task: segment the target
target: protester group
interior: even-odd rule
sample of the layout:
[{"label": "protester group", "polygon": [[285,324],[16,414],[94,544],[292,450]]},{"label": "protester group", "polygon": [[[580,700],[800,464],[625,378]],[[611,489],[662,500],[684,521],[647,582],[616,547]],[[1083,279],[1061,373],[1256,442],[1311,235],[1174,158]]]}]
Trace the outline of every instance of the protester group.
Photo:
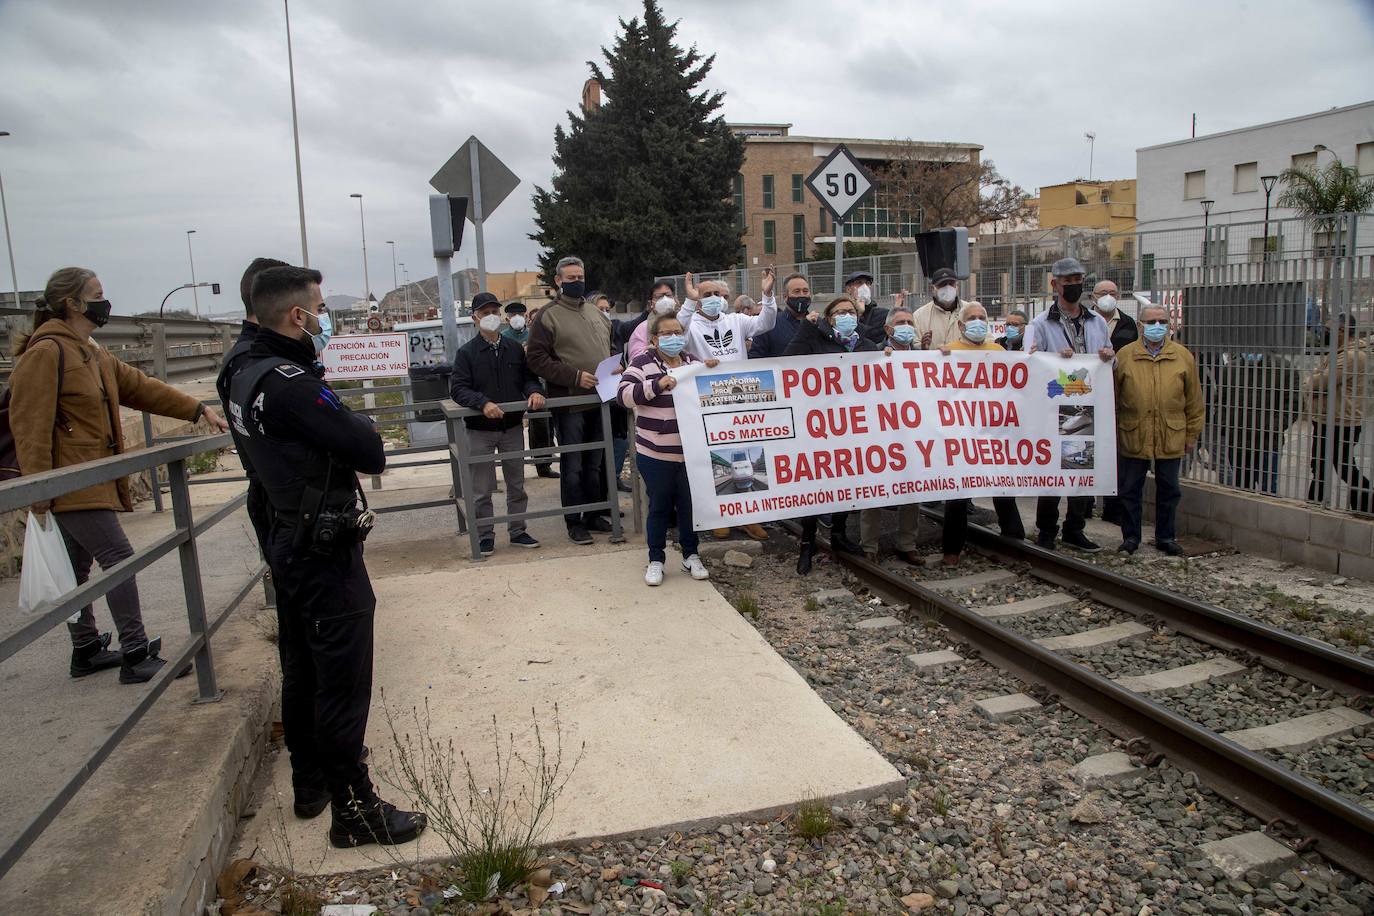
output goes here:
[{"label": "protester group", "polygon": [[[1148,473],[1155,479],[1154,543],[1164,554],[1181,554],[1175,530],[1183,458],[1197,447],[1208,411],[1203,378],[1229,366],[1203,365],[1172,335],[1168,311],[1146,301],[1134,319],[1120,308],[1121,291],[1108,279],[1086,289],[1086,268],[1072,257],[1052,265],[1052,303],[1032,320],[1018,310],[1005,315],[1005,334],[994,340],[984,305],[959,298],[959,277],[947,267],[932,272],[927,297],[900,292],[889,307],[879,306],[871,274],[851,273],[840,294],[816,308],[807,276],[764,273],[758,301],[733,292],[722,279],[649,282],[644,306],[630,319],[615,318],[609,296],[587,291],[585,264],[571,255],[556,262],[554,299],[538,308],[480,293],[470,303],[477,334],[456,351],[449,393],[470,414],[464,421],[473,468],[472,495],[482,554],[496,552],[493,497],[499,464],[504,482],[509,546],[538,549],[540,542],[526,529],[525,436],[538,476],[558,478],[567,538],[581,546],[610,530],[630,444],[647,499],[647,586],[665,581],[669,527],[675,527],[682,573],[706,580],[674,395],[682,367],[781,358],[807,363],[830,354],[928,351],[932,360],[990,351],[1051,358],[1095,357],[1114,366],[1118,495],[1104,500],[1103,518],[1120,526],[1120,552],[1132,555],[1142,542],[1142,497]],[[19,472],[28,476],[123,453],[120,408],[129,407],[230,431],[249,481],[247,511],[276,588],[283,719],[298,818],[312,818],[331,808],[330,841],[339,846],[408,841],[426,828],[425,817],[382,802],[369,778],[363,741],[370,701],[375,600],[363,561],[363,543],[374,519],[356,478],[385,469],[382,440],[371,420],[346,408],[324,379],[320,357],[334,332],[317,271],[260,257],[243,274],[240,290],[247,317],[218,377],[222,413],[123,362],[91,339],[112,313],[99,278],[88,268],[64,268],[53,273],[37,303],[32,333],[16,341],[7,415]],[[1370,344],[1344,315],[1335,321],[1335,366],[1324,358],[1307,380],[1313,435],[1311,499],[1325,494],[1327,457],[1351,487],[1353,507],[1369,511],[1374,492],[1352,457],[1363,424]],[[32,506],[34,515],[57,522],[77,583],[86,583],[93,563],[108,571],[134,555],[116,515],[134,507],[128,483],[122,480],[87,487]],[[160,641],[145,631],[136,579],[131,576],[106,594],[120,643],[116,652],[87,605],[69,620],[72,678],[119,667],[121,684],[146,683],[161,672]],[[802,517],[796,572],[808,574],[816,557],[818,528],[829,526],[828,550],[879,558],[883,508]],[[1094,497],[1042,495],[1035,500],[1035,544],[1097,552],[1085,529]],[[955,567],[965,546],[972,500],[953,495],[943,501],[942,562]],[[1249,462],[1234,464],[1247,485],[1270,486],[1278,467],[1275,439],[1260,428]],[[896,506],[896,557],[915,566],[921,502]],[[597,371],[615,354],[620,356],[609,430],[603,430]],[[1002,536],[1019,539],[1027,534],[1014,497],[1000,496],[992,501]],[[1259,357],[1239,361],[1253,387],[1266,379]],[[766,541],[768,529],[749,523],[741,534]],[[603,468],[608,432],[614,468]],[[849,514],[858,514],[858,540],[852,538]]]}]

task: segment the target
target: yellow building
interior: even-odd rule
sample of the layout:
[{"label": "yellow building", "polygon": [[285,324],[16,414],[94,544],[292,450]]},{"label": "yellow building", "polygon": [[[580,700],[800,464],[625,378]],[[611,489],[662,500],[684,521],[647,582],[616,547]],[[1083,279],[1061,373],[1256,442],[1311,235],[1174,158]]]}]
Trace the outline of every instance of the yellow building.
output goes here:
[{"label": "yellow building", "polygon": [[1112,256],[1134,258],[1134,240],[1128,236],[1136,230],[1136,181],[1132,179],[1111,181],[1077,181],[1040,188],[1038,204],[1038,221],[1041,229],[1052,229],[1065,227],[1093,229],[1113,233],[1109,248]]}]

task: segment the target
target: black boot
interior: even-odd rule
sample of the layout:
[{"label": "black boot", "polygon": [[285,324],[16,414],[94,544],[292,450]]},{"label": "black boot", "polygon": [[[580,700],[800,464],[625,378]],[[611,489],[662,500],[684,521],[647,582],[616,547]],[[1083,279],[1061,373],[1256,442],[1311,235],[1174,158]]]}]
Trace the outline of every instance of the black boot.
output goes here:
[{"label": "black boot", "polygon": [[832,553],[839,552],[860,555],[863,553],[861,546],[849,539],[847,535],[841,532],[837,529],[832,529],[830,540],[830,544]]},{"label": "black boot", "polygon": [[374,796],[368,801],[351,801],[342,809],[336,802],[331,809],[332,818],[329,834],[330,844],[336,848],[347,848],[376,843],[383,845],[403,844],[416,838],[427,826],[427,817],[423,813],[402,811]]},{"label": "black boot", "polygon": [[803,541],[800,545],[799,556],[796,569],[799,575],[806,575],[812,570],[812,562],[815,550],[815,546],[814,541]]},{"label": "black boot", "polygon": [[122,653],[120,680],[121,684],[133,684],[144,683],[152,679],[166,663],[157,655],[160,648],[160,639],[138,648]]},{"label": "black boot", "polygon": [[82,645],[73,647],[70,669],[70,677],[79,678],[118,666],[122,663],[119,653],[107,650],[112,638],[109,633],[103,633],[97,638]]},{"label": "black boot", "polygon": [[322,773],[317,773],[298,781],[293,775],[294,813],[297,818],[305,820],[312,819],[323,813],[330,803],[331,798]]}]

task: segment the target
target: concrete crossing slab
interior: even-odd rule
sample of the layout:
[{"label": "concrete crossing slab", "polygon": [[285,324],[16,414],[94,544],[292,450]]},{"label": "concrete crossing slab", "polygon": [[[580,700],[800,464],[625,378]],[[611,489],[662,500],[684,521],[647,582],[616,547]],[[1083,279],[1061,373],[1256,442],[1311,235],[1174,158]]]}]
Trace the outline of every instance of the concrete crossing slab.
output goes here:
[{"label": "concrete crossing slab", "polygon": [[1016,693],[977,701],[974,706],[984,717],[994,722],[1001,722],[1040,708],[1041,704],[1032,698],[1022,693]]},{"label": "concrete crossing slab", "polygon": [[1262,832],[1256,831],[1202,844],[1198,847],[1231,880],[1239,880],[1253,870],[1269,877],[1276,876],[1297,862],[1298,856],[1292,849],[1278,842]]},{"label": "concrete crossing slab", "polygon": [[988,584],[996,583],[1016,578],[1016,574],[1007,570],[991,570],[983,572],[941,580],[920,580],[918,584],[930,590],[940,592],[949,592],[965,590]]},{"label": "concrete crossing slab", "polygon": [[1144,772],[1144,768],[1136,765],[1127,754],[1120,752],[1109,752],[1088,757],[1069,769],[1069,775],[1076,781],[1087,786],[1095,786],[1114,781],[1129,779]]},{"label": "concrete crossing slab", "polygon": [[1264,726],[1225,732],[1223,736],[1250,750],[1302,750],[1329,738],[1346,734],[1358,727],[1374,725],[1374,718],[1347,707],[1336,707]]},{"label": "concrete crossing slab", "polygon": [[1038,644],[1052,651],[1080,651],[1120,642],[1147,634],[1152,632],[1150,628],[1133,622],[1128,622],[1060,636],[1037,639]]},{"label": "concrete crossing slab", "polygon": [[1219,657],[1205,661],[1142,675],[1120,677],[1113,679],[1120,685],[1136,692],[1145,693],[1181,688],[1208,681],[1240,676],[1249,668],[1229,658]]},{"label": "concrete crossing slab", "polygon": [[892,616],[882,616],[880,617],[870,618],[860,621],[854,625],[856,629],[869,630],[885,629],[893,627],[900,627],[904,623],[899,619]]},{"label": "concrete crossing slab", "polygon": [[1064,593],[1057,592],[1049,594],[1020,600],[1004,604],[989,605],[973,608],[974,612],[984,617],[995,619],[1007,617],[1023,616],[1045,612],[1077,603],[1079,599]]},{"label": "concrete crossing slab", "polygon": [[[671,561],[662,587],[643,586],[644,555],[641,548],[379,579],[375,685],[368,739],[375,771],[390,771],[393,744],[382,699],[403,732],[412,710],[428,705],[433,736],[452,740],[474,763],[480,785],[488,784],[493,763],[492,718],[528,757],[533,747],[531,709],[535,710],[547,745],[552,739],[555,703],[561,723],[565,767],[583,745],[586,753],[556,808],[548,841],[566,841],[658,831],[783,810],[809,796],[855,798],[903,790],[905,782],[893,766],[842,721],[709,582],[693,581]],[[370,867],[390,855],[371,848],[337,851],[326,843],[327,816],[303,823],[287,816],[284,824],[297,868],[320,874]],[[240,838],[239,853],[272,854],[274,822],[270,798]],[[401,861],[445,855],[444,845],[432,834],[391,852]],[[274,786],[290,812],[289,769],[284,755],[275,763]],[[389,801],[404,803],[396,789],[383,790]]]},{"label": "concrete crossing slab", "polygon": [[937,670],[948,665],[961,663],[965,660],[954,651],[947,649],[906,655],[906,661],[918,671],[932,671]]}]

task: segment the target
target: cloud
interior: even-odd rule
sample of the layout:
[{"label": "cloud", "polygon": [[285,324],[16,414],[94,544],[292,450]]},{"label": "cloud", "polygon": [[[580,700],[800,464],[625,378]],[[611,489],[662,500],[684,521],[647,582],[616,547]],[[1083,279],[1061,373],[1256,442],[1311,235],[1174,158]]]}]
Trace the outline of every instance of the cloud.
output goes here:
[{"label": "cloud", "polygon": [[[1374,48],[1374,18],[1357,0],[1323,5],[1319,29],[1306,8],[1273,0],[1218,5],[1167,0],[1142,7],[1112,4],[872,0],[856,5],[829,0],[665,0],[665,16],[679,22],[678,41],[717,56],[708,87],[725,91],[728,120],[792,122],[798,134],[967,141],[980,144],[1008,178],[1030,189],[1087,172],[1086,130],[1097,131],[1095,173],[1113,178],[1135,174],[1135,148],[1186,136],[1194,110],[1205,133],[1364,100]],[[5,86],[0,153],[22,287],[37,288],[58,265],[80,263],[97,268],[120,312],[155,307],[167,290],[189,280],[185,231],[193,227],[197,278],[232,285],[253,255],[300,257],[282,5],[279,0],[210,4],[165,0],[11,0],[0,4],[0,84]],[[530,194],[551,179],[552,132],[578,100],[588,66],[615,39],[619,20],[641,15],[639,0],[510,0],[497,4],[294,0],[291,9],[311,263],[325,272],[327,290],[358,294],[364,288],[356,192],[365,194],[370,280],[377,295],[391,288],[390,239],[414,278],[429,275],[427,179],[470,134],[477,134],[523,181],[485,226],[490,270],[530,269],[535,261]],[[227,293],[211,307],[226,312],[236,304]]]}]

